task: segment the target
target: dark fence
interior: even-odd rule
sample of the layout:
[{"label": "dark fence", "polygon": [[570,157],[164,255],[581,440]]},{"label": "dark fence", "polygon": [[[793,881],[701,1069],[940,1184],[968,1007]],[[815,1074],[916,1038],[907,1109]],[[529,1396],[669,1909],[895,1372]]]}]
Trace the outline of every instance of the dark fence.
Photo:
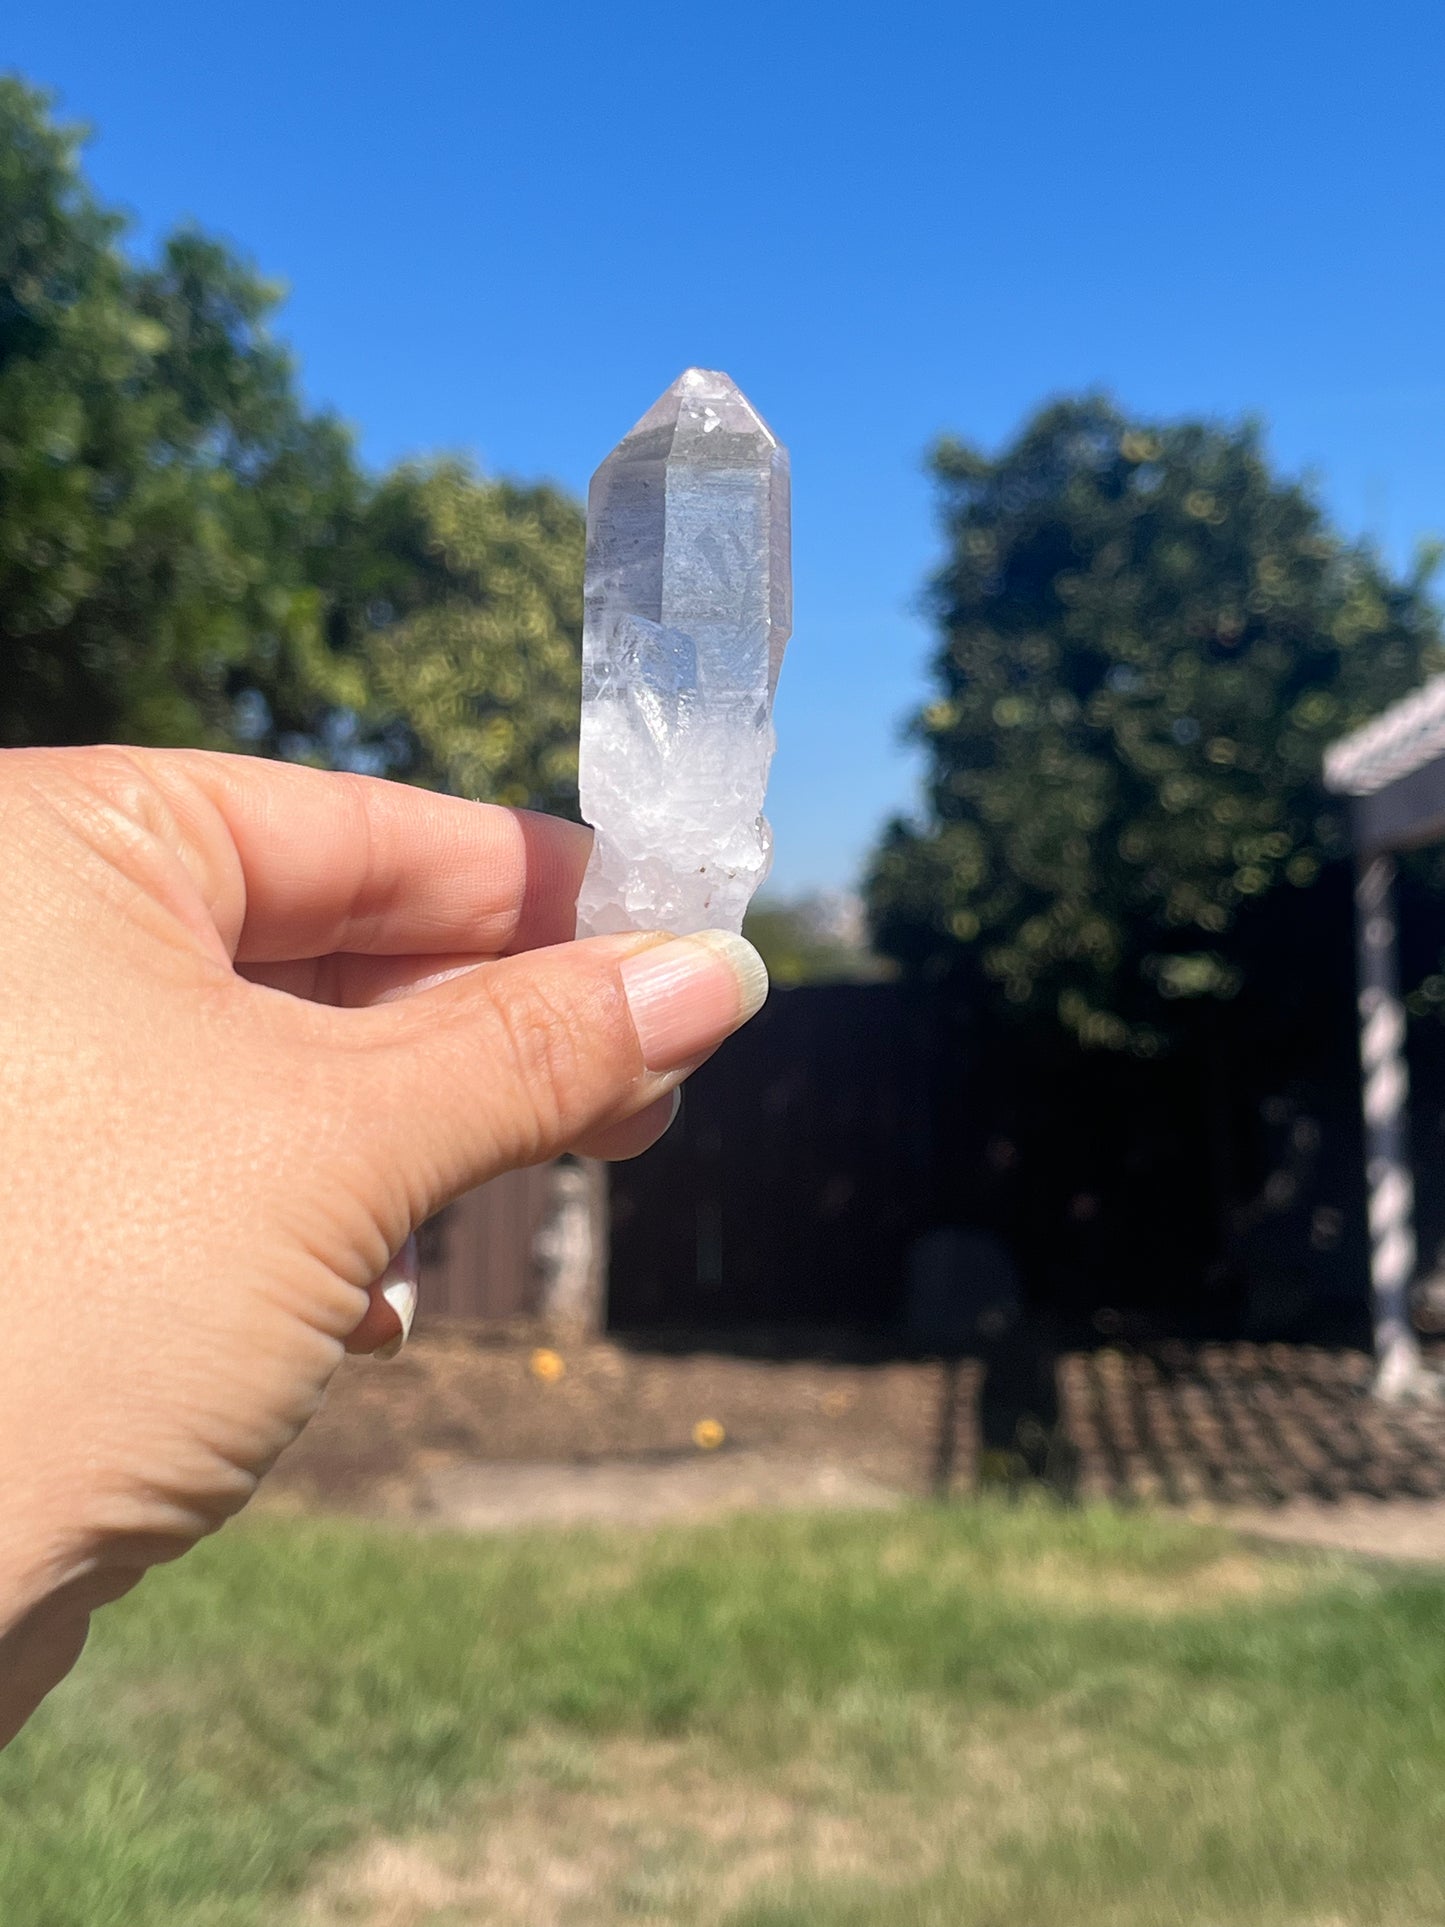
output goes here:
[{"label": "dark fence", "polygon": [[[1366,1244],[1357,1076],[1347,983],[1326,999],[1304,1000],[1294,1026],[1219,1028],[1211,1045],[1152,1060],[1041,1044],[923,990],[891,983],[777,991],[759,1018],[689,1080],[679,1122],[651,1153],[611,1169],[607,1321],[616,1332],[843,1328],[895,1338],[907,1335],[910,1267],[924,1234],[946,1227],[986,1244],[1019,1279],[1023,1310],[1061,1344],[1166,1337],[1367,1342]],[[509,1176],[461,1200],[426,1232],[422,1312],[487,1320],[527,1316],[570,1299],[547,1282],[546,1230],[556,1176],[538,1170]],[[1445,1244],[1445,1025],[1429,1018],[1412,1026],[1413,1117],[1423,1271],[1440,1265]]]},{"label": "dark fence", "polygon": [[655,1149],[612,1171],[609,1322],[614,1328],[775,1322],[876,1323],[887,1321],[898,1299],[906,1250],[926,1203],[934,1154],[929,1084],[931,1024],[927,1003],[899,986],[826,986],[776,994],[758,1018],[688,1082],[679,1121]]},{"label": "dark fence", "polygon": [[[828,1325],[900,1332],[906,1323],[911,1256],[924,1233],[949,1226],[988,1246],[1019,1279],[1024,1310],[1050,1324],[1061,1342],[1161,1335],[1360,1339],[1365,1336],[1366,1274],[1358,1099],[1348,1004],[1325,1025],[1305,1020],[1273,1047],[1222,1042],[1160,1060],[1039,1045],[906,985],[812,987],[776,993],[759,1018],[689,1080],[678,1125],[651,1153],[612,1170],[609,1323],[617,1331]],[[1434,1153],[1445,1092],[1445,1053],[1428,1039],[1417,1064],[1417,1133]],[[1422,1186],[1422,1230],[1442,1226],[1440,1186],[1429,1172]]]}]

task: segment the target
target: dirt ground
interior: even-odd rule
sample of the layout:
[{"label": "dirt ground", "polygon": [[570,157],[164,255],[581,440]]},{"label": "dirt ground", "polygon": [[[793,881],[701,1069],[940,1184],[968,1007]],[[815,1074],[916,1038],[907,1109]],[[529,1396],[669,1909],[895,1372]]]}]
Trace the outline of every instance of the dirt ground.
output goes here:
[{"label": "dirt ground", "polygon": [[[538,1332],[433,1323],[391,1364],[348,1360],[321,1414],[267,1482],[270,1507],[333,1508],[489,1531],[532,1524],[647,1523],[750,1507],[883,1507],[915,1496],[953,1497],[1018,1479],[1020,1455],[984,1447],[986,1369],[982,1361],[871,1357],[822,1337],[802,1358],[633,1348],[606,1340],[545,1343]],[[1366,1355],[1304,1347],[1237,1345],[1063,1354],[1054,1364],[1049,1467],[1072,1497],[1128,1504],[1158,1504],[1217,1519],[1258,1538],[1383,1558],[1445,1562],[1445,1404],[1388,1408],[1371,1399]]]},{"label": "dirt ground", "polygon": [[268,1480],[269,1504],[334,1507],[390,1516],[435,1517],[480,1527],[548,1520],[658,1518],[743,1504],[877,1505],[904,1497],[970,1490],[977,1476],[977,1362],[748,1358],[703,1351],[679,1355],[631,1350],[604,1340],[539,1345],[537,1335],[434,1324],[391,1363],[347,1360],[323,1410]]}]

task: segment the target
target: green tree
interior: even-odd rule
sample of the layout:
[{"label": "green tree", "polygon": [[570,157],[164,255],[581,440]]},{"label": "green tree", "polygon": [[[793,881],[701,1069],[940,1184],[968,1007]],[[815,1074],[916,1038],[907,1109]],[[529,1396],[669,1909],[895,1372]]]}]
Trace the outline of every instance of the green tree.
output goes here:
[{"label": "green tree", "polygon": [[578,505],[551,485],[525,486],[478,477],[462,462],[399,466],[371,488],[357,511],[337,524],[334,545],[310,559],[323,610],[321,622],[282,662],[252,662],[236,690],[237,727],[253,746],[288,758],[376,772],[473,797],[575,814],[584,520]]},{"label": "green tree", "polygon": [[933,454],[948,553],[930,595],[940,632],[935,697],[912,724],[929,755],[928,814],[923,824],[893,823],[873,861],[868,900],[880,948],[914,970],[968,974],[1017,1010],[1045,1014],[1087,1044],[1157,1049],[1207,1003],[1249,990],[1284,996],[1289,986],[1268,981],[1281,949],[1257,940],[1264,906],[1279,906],[1297,925],[1319,899],[1318,879],[1346,850],[1342,811],[1320,786],[1323,746],[1445,664],[1437,618],[1425,594],[1425,570],[1397,582],[1369,548],[1340,541],[1305,488],[1271,474],[1255,428],[1131,421],[1103,398],[1049,405],[994,459],[947,440]]},{"label": "green tree", "polygon": [[99,205],[80,172],[78,132],[52,123],[45,98],[14,78],[0,77],[0,742],[124,740],[223,744],[231,740],[233,684],[247,672],[286,676],[314,644],[324,605],[308,566],[310,551],[334,544],[336,519],[356,510],[361,484],[346,438],[330,418],[306,416],[296,400],[290,362],[265,329],[277,294],[223,247],[192,231],[173,235],[152,267],[135,265],[120,248],[122,221]]},{"label": "green tree", "polygon": [[278,293],[224,247],[191,229],[172,236],[149,267],[124,253],[122,220],[99,205],[81,173],[79,133],[53,123],[44,97],[14,78],[0,78],[0,744],[109,740],[235,747],[375,771],[493,799],[574,811],[584,526],[579,508],[557,489],[482,480],[458,462],[403,467],[376,482],[363,473],[338,422],[301,406],[289,357],[268,332]]},{"label": "green tree", "polygon": [[557,489],[480,479],[462,464],[450,461],[429,468],[403,467],[381,482],[361,519],[348,581],[333,593],[326,663],[311,662],[311,683],[330,696],[329,719],[352,718],[364,742],[382,745],[385,767],[412,780],[491,800],[575,813],[585,519],[577,505]]},{"label": "green tree", "polygon": [[239,748],[385,773],[500,801],[576,810],[576,717],[582,625],[582,512],[558,489],[484,481],[458,461],[399,468],[376,483],[363,474],[341,425],[300,405],[292,362],[269,332],[278,292],[214,240],[188,229],[170,237],[150,267],[121,250],[122,223],[98,204],[81,171],[78,132],[53,123],[43,95],[0,76],[0,744],[110,740]]}]

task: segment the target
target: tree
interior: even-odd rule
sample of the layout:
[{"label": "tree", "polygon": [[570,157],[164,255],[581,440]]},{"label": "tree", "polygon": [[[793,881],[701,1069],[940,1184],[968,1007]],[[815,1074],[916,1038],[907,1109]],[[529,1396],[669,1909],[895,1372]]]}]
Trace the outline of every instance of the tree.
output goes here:
[{"label": "tree", "polygon": [[332,689],[372,736],[379,731],[390,744],[389,764],[395,774],[490,800],[575,813],[585,523],[579,507],[554,487],[481,480],[460,463],[402,469],[382,482],[363,522],[363,541],[372,561],[356,580],[378,591],[359,608],[356,595],[338,602],[332,631],[335,660],[349,667]]},{"label": "tree", "polygon": [[78,133],[51,123],[44,98],[14,78],[0,78],[0,741],[230,742],[232,681],[247,665],[276,674],[313,639],[322,606],[306,565],[310,548],[328,543],[333,519],[355,505],[361,483],[345,436],[330,418],[306,415],[296,400],[290,362],[265,331],[277,293],[219,244],[189,230],[170,237],[154,267],[136,265],[120,250],[121,220],[99,206],[80,173]]},{"label": "tree", "polygon": [[579,508],[557,489],[482,480],[458,462],[402,467],[377,482],[363,473],[338,422],[301,406],[290,359],[268,332],[278,292],[223,246],[191,229],[170,237],[153,266],[135,263],[122,249],[123,222],[100,206],[81,175],[78,133],[52,123],[45,99],[16,79],[0,79],[0,744],[110,740],[233,747],[390,774],[491,799],[574,810],[584,526]]},{"label": "tree", "polygon": [[937,696],[912,723],[930,758],[927,820],[890,826],[875,857],[867,890],[879,947],[914,970],[967,976],[1008,1006],[1056,1020],[1083,1043],[1156,1051],[1203,1006],[1247,992],[1284,997],[1279,946],[1259,939],[1281,908],[1297,927],[1320,898],[1319,879],[1347,848],[1341,810],[1320,785],[1323,746],[1445,664],[1424,570],[1397,582],[1370,548],[1341,542],[1306,489],[1270,473],[1256,428],[1131,421],[1103,398],[1046,406],[996,458],[944,440],[931,457],[949,550],[930,597],[942,637],[935,661]]},{"label": "tree", "polygon": [[317,631],[288,661],[289,674],[253,672],[236,695],[240,729],[253,745],[289,758],[366,770],[493,801],[575,814],[584,520],[578,505],[551,485],[525,486],[480,478],[461,462],[400,466],[374,486],[329,555],[315,562],[324,615]]}]

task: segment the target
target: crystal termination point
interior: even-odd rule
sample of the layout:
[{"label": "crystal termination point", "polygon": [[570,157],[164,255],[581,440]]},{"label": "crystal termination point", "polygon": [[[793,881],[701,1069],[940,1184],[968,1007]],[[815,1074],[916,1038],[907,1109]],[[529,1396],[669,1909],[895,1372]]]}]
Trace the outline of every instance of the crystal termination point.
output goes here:
[{"label": "crystal termination point", "polygon": [[773,749],[772,700],[791,623],[790,482],[788,452],[727,375],[689,368],[599,466],[589,490],[579,785],[582,813],[597,835],[578,903],[578,935],[660,928],[679,934],[710,928],[736,930],[771,861],[771,834],[761,811]]}]

